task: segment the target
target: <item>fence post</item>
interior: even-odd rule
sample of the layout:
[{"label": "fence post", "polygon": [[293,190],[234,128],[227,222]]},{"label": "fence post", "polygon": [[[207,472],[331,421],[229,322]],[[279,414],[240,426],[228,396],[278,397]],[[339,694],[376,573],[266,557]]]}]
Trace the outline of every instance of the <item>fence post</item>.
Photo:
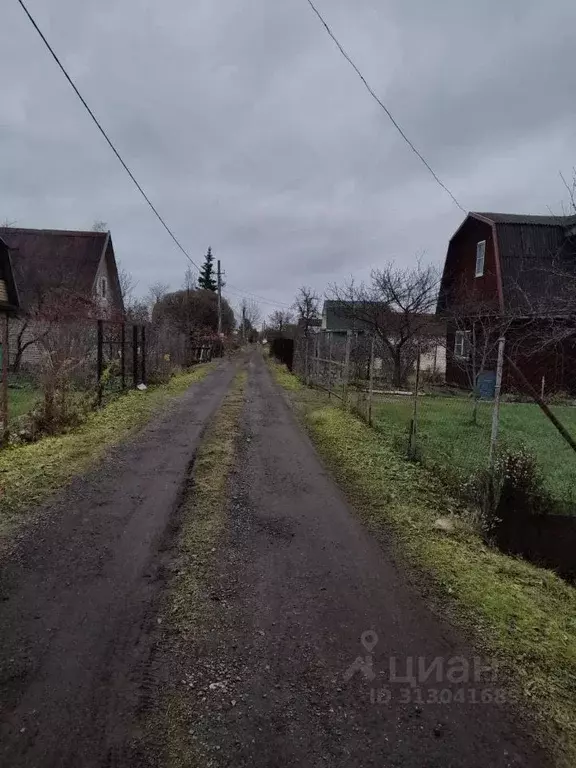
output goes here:
[{"label": "fence post", "polygon": [[375,340],[375,335],[373,332],[372,334],[370,350],[369,375],[368,404],[367,405],[367,419],[369,426],[372,426],[372,407],[374,383],[374,362]]},{"label": "fence post", "polygon": [[135,389],[138,384],[138,327],[135,323],[132,328],[133,364],[133,385]]},{"label": "fence post", "polygon": [[8,313],[5,313],[2,325],[2,390],[1,394],[2,404],[2,409],[1,413],[2,421],[2,434],[1,436],[2,442],[7,442],[9,435],[9,426],[8,422],[9,414],[8,389],[9,348],[9,318]]},{"label": "fence post", "polygon": [[416,453],[416,440],[418,416],[418,392],[420,380],[420,368],[421,364],[420,347],[420,343],[418,340],[417,345],[416,374],[413,405],[413,412],[410,429],[409,452],[409,459],[414,460]]},{"label": "fence post", "polygon": [[318,385],[320,384],[320,364],[319,360],[320,358],[320,354],[319,335],[315,332],[313,336],[314,342],[314,370],[315,384]]},{"label": "fence post", "polygon": [[500,416],[500,405],[504,355],[505,341],[505,337],[500,337],[498,341],[498,352],[497,365],[492,422],[489,455],[489,465],[491,472],[494,467],[498,437]]},{"label": "fence post", "polygon": [[332,388],[332,331],[326,331],[328,338],[328,396],[331,400]]},{"label": "fence post", "polygon": [[103,392],[102,391],[103,356],[103,321],[98,319],[97,324],[97,389],[98,405],[101,405]]},{"label": "fence post", "polygon": [[145,325],[141,325],[141,371],[142,383],[145,384],[146,382],[146,330]]},{"label": "fence post", "polygon": [[122,390],[125,390],[126,384],[126,375],[125,344],[125,323],[122,321],[121,328],[121,386]]},{"label": "fence post", "polygon": [[352,332],[348,329],[346,337],[345,356],[343,372],[343,394],[342,398],[344,407],[347,408],[348,406],[349,371],[350,361],[351,344]]}]

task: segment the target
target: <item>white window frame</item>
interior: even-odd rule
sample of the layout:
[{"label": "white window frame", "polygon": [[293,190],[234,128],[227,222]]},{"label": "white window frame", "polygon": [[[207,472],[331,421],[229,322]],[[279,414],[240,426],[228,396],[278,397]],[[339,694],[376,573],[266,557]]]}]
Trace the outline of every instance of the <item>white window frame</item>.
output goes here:
[{"label": "white window frame", "polygon": [[476,248],[476,253],[475,276],[476,278],[484,276],[485,261],[486,245],[486,240],[478,241]]},{"label": "white window frame", "polygon": [[454,356],[459,359],[468,359],[469,355],[470,341],[470,331],[456,331],[454,345]]},{"label": "white window frame", "polygon": [[99,293],[101,297],[101,298],[106,299],[107,297],[107,290],[108,286],[107,283],[107,279],[104,275],[99,278]]}]

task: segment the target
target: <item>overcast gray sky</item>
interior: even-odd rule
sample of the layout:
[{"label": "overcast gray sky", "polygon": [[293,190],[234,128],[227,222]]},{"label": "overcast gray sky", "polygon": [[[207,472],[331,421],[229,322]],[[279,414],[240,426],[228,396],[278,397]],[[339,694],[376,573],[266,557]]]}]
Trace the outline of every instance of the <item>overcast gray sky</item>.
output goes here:
[{"label": "overcast gray sky", "polygon": [[[222,261],[229,283],[278,302],[290,303],[298,287],[306,282],[322,293],[327,284],[353,274],[361,277],[389,258],[408,264],[420,253],[441,264],[448,240],[463,216],[405,144],[332,43],[304,0],[27,0],[30,9],[133,171],[197,263],[210,245]],[[573,0],[484,0],[480,3],[452,0],[316,0],[339,39],[414,142],[466,209],[532,213],[559,212],[566,196],[558,176],[576,165],[575,70],[576,4]],[[81,106],[15,0],[3,0],[0,23],[0,220],[15,220],[20,226],[83,229],[102,218],[110,225],[118,259],[134,274],[141,294],[156,280],[180,287],[187,264],[138,193]]]}]

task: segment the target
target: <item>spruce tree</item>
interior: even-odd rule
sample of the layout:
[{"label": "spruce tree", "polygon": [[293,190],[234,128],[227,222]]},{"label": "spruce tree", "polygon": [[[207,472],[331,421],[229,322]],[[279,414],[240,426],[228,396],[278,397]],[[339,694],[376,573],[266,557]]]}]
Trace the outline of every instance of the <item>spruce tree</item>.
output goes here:
[{"label": "spruce tree", "polygon": [[198,283],[198,288],[208,290],[215,292],[217,289],[217,282],[213,275],[214,271],[214,263],[213,265],[214,258],[211,251],[211,247],[209,247],[203,264],[199,274]]}]

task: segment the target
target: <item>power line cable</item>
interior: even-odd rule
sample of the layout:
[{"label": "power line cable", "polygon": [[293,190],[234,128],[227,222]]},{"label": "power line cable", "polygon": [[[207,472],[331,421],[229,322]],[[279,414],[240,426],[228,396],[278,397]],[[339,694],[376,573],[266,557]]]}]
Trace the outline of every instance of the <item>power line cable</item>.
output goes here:
[{"label": "power line cable", "polygon": [[424,165],[435,180],[462,212],[467,213],[465,209],[459,202],[447,186],[443,183],[427,161],[410,140],[405,133],[390,111],[376,94],[362,73],[340,43],[323,17],[315,5],[312,0],[307,0],[309,5],[324,27],[326,31],[341,53],[351,66],[361,80],[367,90],[372,97],[384,111],[396,129],[403,139]]},{"label": "power line cable", "polygon": [[273,304],[275,306],[283,306],[287,308],[291,308],[291,305],[285,302],[277,301],[272,302],[264,297],[245,291],[244,290],[228,284],[225,285],[231,293],[235,293],[236,295],[240,295],[244,298],[252,298],[261,301],[265,303]]},{"label": "power line cable", "polygon": [[171,238],[190,263],[200,271],[200,267],[193,260],[166,223],[164,219],[154,205],[114,145],[92,110],[89,106],[73,81],[52,47],[27,8],[23,0],[17,0],[28,18],[46,46],[70,85],[96,125],[102,135],[145,200]]},{"label": "power line cable", "polygon": [[256,299],[264,303],[268,304],[277,308],[284,308],[289,309],[291,305],[283,302],[277,301],[272,301],[256,295],[254,294],[248,294],[241,292],[226,284],[224,290],[229,292],[236,296],[243,298],[251,298]]},{"label": "power line cable", "polygon": [[[127,173],[153,212],[176,245],[192,265],[199,271],[202,269],[191,257],[167,224],[142,187],[120,154],[90,107],[71,78],[58,56],[26,6],[23,0],[18,0],[27,17],[42,40],[70,85],[90,116],[100,132]],[[278,306],[279,302],[272,302],[262,297],[253,296],[266,303]],[[250,298],[242,293],[243,298]]]},{"label": "power line cable", "polygon": [[[200,271],[200,267],[191,257],[170,228],[128,166],[111,140],[98,119],[68,73],[55,51],[31,14],[23,0],[17,0],[32,25],[40,37],[61,71],[97,127],[99,131],[137,188],[148,205],[176,245],[192,265]],[[272,305],[289,307],[290,305],[283,302],[272,302],[255,294],[250,294],[239,289],[234,291],[232,285],[228,288],[244,298],[251,297]]]}]

